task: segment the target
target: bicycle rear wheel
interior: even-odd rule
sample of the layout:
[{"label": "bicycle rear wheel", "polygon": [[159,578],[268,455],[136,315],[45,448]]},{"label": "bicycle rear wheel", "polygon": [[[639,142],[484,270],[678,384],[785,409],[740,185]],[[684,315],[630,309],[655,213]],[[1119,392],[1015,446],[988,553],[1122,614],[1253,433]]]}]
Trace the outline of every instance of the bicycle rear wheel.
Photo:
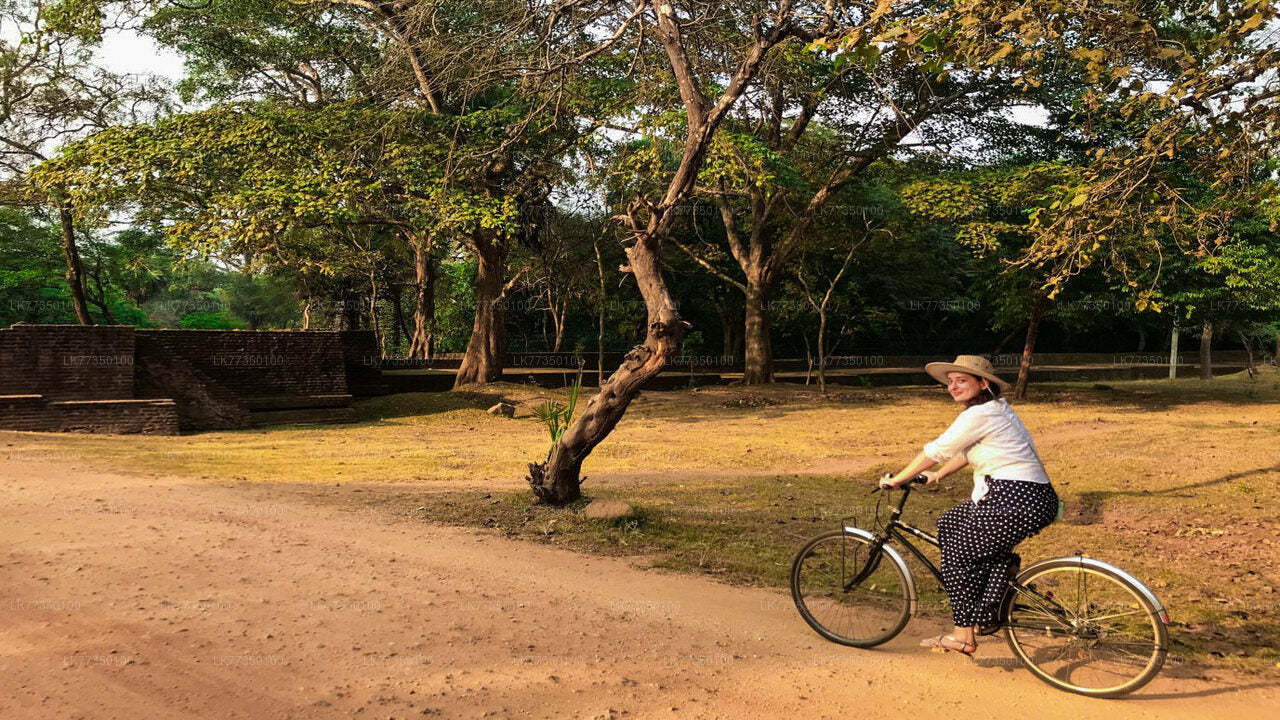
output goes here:
[{"label": "bicycle rear wheel", "polygon": [[1023,572],[1018,581],[1027,591],[1013,590],[1007,600],[1007,640],[1012,650],[1037,677],[1062,690],[1095,697],[1115,697],[1129,693],[1148,683],[1161,670],[1167,651],[1167,629],[1163,610],[1144,587],[1121,570],[1100,562],[1077,558],[1062,558],[1037,564]]},{"label": "bicycle rear wheel", "polygon": [[808,625],[828,640],[848,646],[867,648],[882,644],[897,635],[909,620],[914,592],[909,570],[897,557],[862,536],[837,530],[813,538],[796,555],[791,570],[791,588],[795,605]]}]

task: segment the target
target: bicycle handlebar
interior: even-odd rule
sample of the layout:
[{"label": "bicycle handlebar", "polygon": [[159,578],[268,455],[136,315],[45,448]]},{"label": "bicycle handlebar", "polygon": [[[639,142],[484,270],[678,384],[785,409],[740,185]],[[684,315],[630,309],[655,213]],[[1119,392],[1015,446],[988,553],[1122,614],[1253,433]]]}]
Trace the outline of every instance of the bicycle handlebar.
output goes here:
[{"label": "bicycle handlebar", "polygon": [[[903,487],[909,488],[910,485],[915,484],[927,484],[927,478],[922,474],[920,474],[915,476],[903,484],[900,488]],[[869,494],[873,494],[880,491],[882,489],[877,483],[877,486],[871,490]]]}]

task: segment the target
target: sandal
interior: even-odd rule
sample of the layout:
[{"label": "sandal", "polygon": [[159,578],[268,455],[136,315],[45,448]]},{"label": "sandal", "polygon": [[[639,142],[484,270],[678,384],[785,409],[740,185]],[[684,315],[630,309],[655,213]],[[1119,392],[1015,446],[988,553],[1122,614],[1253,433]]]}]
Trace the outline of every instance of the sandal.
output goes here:
[{"label": "sandal", "polygon": [[929,647],[937,652],[946,652],[953,651],[958,652],[967,657],[972,658],[977,648],[977,644],[963,642],[950,635],[940,634],[940,635],[922,640],[920,644],[924,647]]}]

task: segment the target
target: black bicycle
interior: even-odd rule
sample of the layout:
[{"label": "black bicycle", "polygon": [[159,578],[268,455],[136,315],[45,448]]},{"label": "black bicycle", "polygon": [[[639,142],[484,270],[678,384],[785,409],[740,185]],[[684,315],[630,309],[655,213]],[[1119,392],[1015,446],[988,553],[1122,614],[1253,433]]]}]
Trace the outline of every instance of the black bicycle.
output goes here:
[{"label": "black bicycle", "polygon": [[[1160,670],[1167,654],[1167,612],[1151,591],[1125,571],[1090,557],[1078,555],[1041,560],[1016,573],[1001,604],[999,628],[986,628],[988,635],[1004,629],[1010,649],[1034,675],[1062,690],[1097,697],[1115,697],[1129,693],[1148,683]],[[940,570],[908,539],[908,535],[937,548],[936,536],[901,521],[902,511],[914,485],[926,481],[922,474],[902,486],[902,494],[883,527],[874,531],[856,527],[848,520],[841,528],[810,539],[798,553],[792,563],[791,586],[794,602],[804,620],[822,636],[835,643],[868,649],[886,642],[901,632],[918,607],[916,583],[897,546],[905,547],[942,583]]]}]

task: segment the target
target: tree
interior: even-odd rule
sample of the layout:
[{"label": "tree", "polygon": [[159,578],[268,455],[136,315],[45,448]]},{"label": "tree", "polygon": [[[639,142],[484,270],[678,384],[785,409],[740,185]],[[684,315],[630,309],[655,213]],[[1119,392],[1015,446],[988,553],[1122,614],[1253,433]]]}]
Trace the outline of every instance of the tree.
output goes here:
[{"label": "tree", "polygon": [[[687,326],[662,274],[662,247],[692,191],[721,125],[757,75],[768,54],[798,32],[815,33],[836,26],[831,5],[800,6],[790,0],[782,0],[775,5],[755,2],[736,8],[744,23],[758,29],[749,42],[715,66],[696,65],[686,39],[716,26],[715,17],[705,20],[668,0],[640,0],[624,23],[637,22],[646,32],[636,40],[640,43],[658,42],[679,93],[678,121],[671,129],[683,136],[679,154],[662,167],[658,183],[640,183],[624,200],[619,197],[617,217],[626,240],[627,266],[644,300],[648,317],[645,343],[633,349],[550,450],[546,462],[530,464],[528,480],[538,499],[559,506],[580,497],[581,465],[592,450],[613,430],[646,381],[658,374],[679,349]],[[722,68],[731,68],[725,77],[717,77]],[[619,32],[627,28],[615,24]]]},{"label": "tree", "polygon": [[975,253],[977,260],[986,262],[986,276],[1003,306],[1016,305],[1025,313],[1026,335],[1013,394],[1016,399],[1025,399],[1036,342],[1041,324],[1051,309],[1050,279],[1042,270],[1018,264],[1034,241],[1029,219],[1036,210],[1047,205],[1061,188],[1072,184],[1080,169],[1059,163],[1036,163],[1027,166],[981,170],[908,183],[900,190],[904,203],[919,216],[951,224],[956,228],[956,240]]},{"label": "tree", "polygon": [[[832,206],[843,188],[866,182],[873,165],[886,158],[942,149],[965,154],[965,145],[979,145],[977,156],[1043,147],[1043,139],[1009,118],[1005,111],[1013,106],[1044,101],[1047,91],[1017,85],[1017,69],[1001,69],[979,75],[947,71],[936,58],[912,58],[903,53],[881,53],[877,32],[909,20],[920,12],[916,6],[882,4],[874,10],[850,11],[859,17],[855,38],[836,55],[815,55],[806,48],[810,35],[795,36],[768,61],[721,132],[700,179],[699,193],[717,205],[723,228],[700,247],[677,246],[745,295],[745,384],[771,382],[773,373],[768,300],[821,217],[830,213],[855,220],[863,211],[876,212],[878,208]],[[725,51],[719,44],[702,49],[713,57]],[[726,256],[736,267],[726,271],[716,259]],[[826,40],[819,37],[815,45],[826,48]],[[723,43],[742,42],[731,35]]]},{"label": "tree", "polygon": [[88,307],[82,263],[76,236],[76,207],[54,186],[32,195],[24,177],[31,165],[43,161],[56,145],[128,118],[138,117],[164,98],[155,83],[112,73],[95,64],[93,53],[102,36],[102,23],[95,4],[36,0],[30,3],[0,2],[0,26],[7,29],[0,41],[0,204],[25,204],[33,202],[51,207],[57,213],[60,230],[60,245],[65,265],[65,279],[77,322],[86,325],[93,323]]},{"label": "tree", "polygon": [[[140,220],[160,225],[173,243],[190,251],[251,258],[257,267],[299,270],[305,284],[313,269],[321,275],[363,277],[375,284],[389,229],[410,238],[489,231],[511,232],[516,212],[508,199],[494,199],[465,190],[468,172],[484,173],[485,167],[454,162],[448,172],[464,181],[451,189],[445,177],[445,159],[457,144],[450,139],[456,128],[433,115],[370,107],[358,102],[307,108],[282,107],[268,101],[240,106],[222,106],[145,125],[113,128],[64,147],[57,157],[37,167],[31,175],[41,184],[61,187],[83,208],[134,210]],[[370,287],[370,308],[376,306],[376,288]]]},{"label": "tree", "polygon": [[[434,154],[442,188],[465,193],[488,204],[508,206],[518,219],[514,226],[478,225],[464,231],[405,235],[412,253],[417,302],[410,354],[423,355],[430,349],[431,295],[439,257],[456,245],[466,248],[476,260],[475,313],[471,337],[455,382],[460,385],[488,380],[500,373],[505,351],[503,297],[510,284],[505,264],[515,242],[533,237],[549,188],[563,171],[559,156],[592,127],[578,122],[573,106],[581,100],[603,106],[607,97],[583,87],[569,88],[564,79],[577,77],[566,70],[613,44],[608,38],[601,44],[587,31],[597,14],[613,14],[612,3],[509,3],[492,1],[402,0],[375,3],[364,0],[315,0],[293,3],[274,0],[232,0],[194,23],[190,9],[167,8],[151,22],[159,37],[190,55],[195,71],[185,87],[192,93],[206,84],[219,100],[248,92],[306,105],[355,100],[380,108],[412,108],[417,115],[431,115],[454,129],[439,138],[448,152]],[[455,164],[471,167],[455,174]]]}]

